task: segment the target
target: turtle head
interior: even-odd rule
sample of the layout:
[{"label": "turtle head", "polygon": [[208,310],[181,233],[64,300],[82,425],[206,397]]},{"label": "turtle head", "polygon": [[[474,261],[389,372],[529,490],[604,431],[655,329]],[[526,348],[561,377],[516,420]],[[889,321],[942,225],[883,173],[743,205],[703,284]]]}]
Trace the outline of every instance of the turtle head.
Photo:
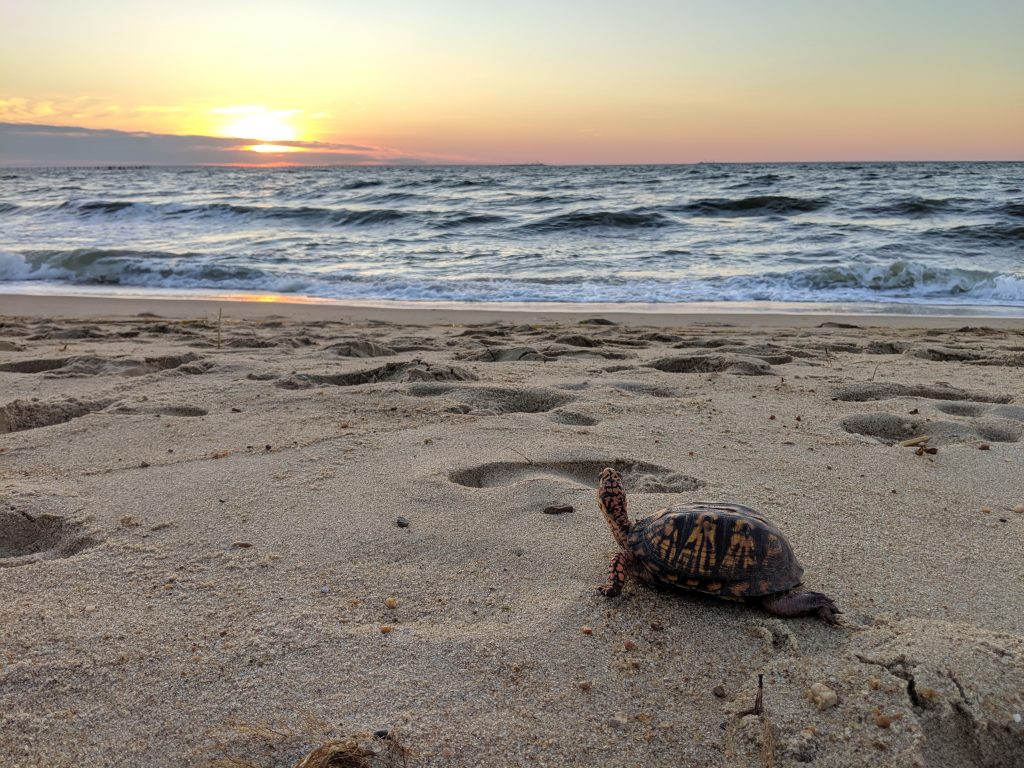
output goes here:
[{"label": "turtle head", "polygon": [[599,485],[597,492],[597,499],[602,512],[612,531],[614,537],[619,545],[625,549],[629,529],[631,524],[628,517],[626,496],[622,484],[621,474],[613,468],[605,468],[601,473]]}]

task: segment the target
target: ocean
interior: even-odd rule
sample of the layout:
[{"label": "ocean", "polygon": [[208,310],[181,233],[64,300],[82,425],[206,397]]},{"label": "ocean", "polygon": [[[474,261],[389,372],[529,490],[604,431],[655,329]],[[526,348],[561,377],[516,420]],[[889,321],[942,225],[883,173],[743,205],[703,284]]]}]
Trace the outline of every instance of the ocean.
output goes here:
[{"label": "ocean", "polygon": [[841,164],[724,164],[578,167],[536,166],[297,168],[274,169],[220,168],[0,169],[0,293],[210,297],[252,295],[344,301],[400,302],[627,304],[666,309],[713,305],[728,308],[1024,316],[1024,163],[845,163]]}]

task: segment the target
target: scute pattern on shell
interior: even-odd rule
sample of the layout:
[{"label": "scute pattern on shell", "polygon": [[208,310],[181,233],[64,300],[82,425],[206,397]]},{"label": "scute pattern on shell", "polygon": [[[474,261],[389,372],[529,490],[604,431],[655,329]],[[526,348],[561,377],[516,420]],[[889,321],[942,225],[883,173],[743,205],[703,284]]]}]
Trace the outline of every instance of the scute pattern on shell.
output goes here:
[{"label": "scute pattern on shell", "polygon": [[697,502],[671,506],[635,523],[630,530],[627,545],[649,581],[663,585],[695,590],[721,597],[750,598],[782,592],[800,586],[803,570],[783,534],[765,517],[741,504]]}]

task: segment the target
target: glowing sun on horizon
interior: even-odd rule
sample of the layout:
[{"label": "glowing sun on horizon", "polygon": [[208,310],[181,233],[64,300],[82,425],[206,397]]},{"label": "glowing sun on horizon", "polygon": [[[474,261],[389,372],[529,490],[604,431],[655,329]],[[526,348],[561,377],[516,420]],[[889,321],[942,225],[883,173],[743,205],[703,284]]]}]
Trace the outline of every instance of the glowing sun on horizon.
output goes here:
[{"label": "glowing sun on horizon", "polygon": [[288,141],[296,141],[299,137],[298,131],[290,119],[298,112],[297,110],[273,111],[260,107],[228,107],[214,110],[215,113],[230,116],[229,121],[219,129],[220,134],[227,137],[253,139],[263,142]]}]

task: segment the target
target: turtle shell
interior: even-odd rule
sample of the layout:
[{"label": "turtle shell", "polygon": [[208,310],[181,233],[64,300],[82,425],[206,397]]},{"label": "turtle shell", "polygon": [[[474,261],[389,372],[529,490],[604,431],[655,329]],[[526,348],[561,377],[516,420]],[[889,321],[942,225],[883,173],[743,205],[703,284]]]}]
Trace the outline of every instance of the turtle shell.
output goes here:
[{"label": "turtle shell", "polygon": [[804,572],[785,537],[766,517],[744,506],[728,503],[694,502],[668,507],[632,525],[628,535],[627,546],[650,581],[658,584],[689,589],[722,597],[745,598],[757,597],[786,591],[800,585]]}]

